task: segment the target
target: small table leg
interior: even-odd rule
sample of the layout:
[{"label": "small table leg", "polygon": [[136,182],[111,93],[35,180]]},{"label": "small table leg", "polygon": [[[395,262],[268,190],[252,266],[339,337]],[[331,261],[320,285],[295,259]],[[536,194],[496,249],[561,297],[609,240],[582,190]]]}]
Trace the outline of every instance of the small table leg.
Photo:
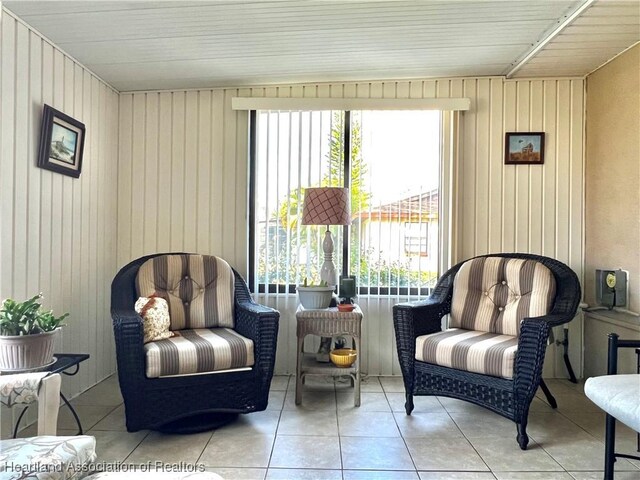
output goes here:
[{"label": "small table leg", "polygon": [[362,353],[360,346],[360,338],[355,338],[356,348],[357,353],[356,362],[355,387],[354,385],[354,405],[358,408],[361,404],[361,380],[360,361],[360,357]]},{"label": "small table leg", "polygon": [[300,405],[302,398],[302,387],[301,370],[302,358],[303,350],[304,338],[298,338],[297,343],[297,354],[296,377],[295,405]]}]

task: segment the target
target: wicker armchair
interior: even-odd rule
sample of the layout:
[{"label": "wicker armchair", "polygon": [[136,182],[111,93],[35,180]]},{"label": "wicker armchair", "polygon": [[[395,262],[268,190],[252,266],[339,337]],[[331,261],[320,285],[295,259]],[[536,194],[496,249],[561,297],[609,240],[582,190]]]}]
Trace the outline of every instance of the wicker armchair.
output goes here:
[{"label": "wicker armchair", "polygon": [[[395,305],[393,311],[393,316],[397,347],[406,393],[406,414],[413,412],[413,395],[433,395],[446,396],[471,402],[489,409],[517,423],[517,440],[521,449],[525,450],[529,440],[526,431],[529,407],[540,385],[555,409],[555,401],[541,379],[541,375],[550,328],[571,321],[575,315],[581,296],[581,288],[576,274],[567,266],[556,260],[531,254],[501,253],[476,257],[453,267],[440,278],[431,296],[424,301]],[[548,287],[544,298],[531,299],[532,279],[525,280],[533,267],[547,277]],[[511,315],[511,339],[495,326],[502,322],[506,325],[507,314]],[[458,327],[442,331],[441,322],[445,315],[450,315],[450,321]],[[479,322],[482,328],[469,328],[480,309],[484,320]],[[501,351],[494,345],[489,348],[480,346],[483,340],[485,345],[501,341]],[[490,273],[481,269],[493,261]],[[536,285],[540,285],[540,278],[535,278]],[[535,311],[534,304],[540,313],[528,314]],[[526,297],[526,304],[518,303]],[[455,279],[460,272],[460,281]],[[511,267],[504,266],[511,261]],[[470,339],[477,334],[477,340]]]},{"label": "wicker armchair", "polygon": [[[133,308],[139,296],[137,278],[147,261],[156,261],[168,257],[188,262],[190,257],[219,260],[214,257],[198,256],[181,253],[170,253],[146,256],[133,261],[121,269],[112,282],[111,305],[120,388],[124,399],[127,429],[132,432],[142,429],[186,432],[205,431],[235,418],[238,414],[265,410],[274,367],[279,317],[279,311],[254,303],[242,277],[225,263],[229,271],[229,304],[233,318],[233,331],[225,333],[226,337],[237,336],[247,343],[253,345],[253,364],[243,369],[233,367],[212,372],[198,370],[196,374],[184,375],[182,366],[178,374],[168,375],[162,372],[149,379],[148,344],[144,344],[143,320]],[[167,276],[167,271],[161,271],[157,278]],[[210,298],[200,302],[210,307]],[[203,337],[198,337],[194,343],[204,343]],[[203,359],[198,351],[198,364],[203,364]],[[156,293],[160,297],[168,295],[168,291]],[[159,363],[164,368],[167,361],[163,360]],[[239,346],[231,345],[230,352]],[[194,330],[181,330],[178,334]],[[175,287],[174,293],[181,288]]]}]

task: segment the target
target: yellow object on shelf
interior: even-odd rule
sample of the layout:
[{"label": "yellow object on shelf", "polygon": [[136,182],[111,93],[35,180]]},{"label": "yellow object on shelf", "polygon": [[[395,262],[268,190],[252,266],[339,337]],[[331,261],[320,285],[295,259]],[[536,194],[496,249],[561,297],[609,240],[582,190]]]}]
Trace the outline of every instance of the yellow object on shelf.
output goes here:
[{"label": "yellow object on shelf", "polygon": [[333,364],[338,367],[345,368],[351,367],[355,362],[357,358],[357,351],[353,349],[348,349],[336,349],[330,352],[330,358]]}]

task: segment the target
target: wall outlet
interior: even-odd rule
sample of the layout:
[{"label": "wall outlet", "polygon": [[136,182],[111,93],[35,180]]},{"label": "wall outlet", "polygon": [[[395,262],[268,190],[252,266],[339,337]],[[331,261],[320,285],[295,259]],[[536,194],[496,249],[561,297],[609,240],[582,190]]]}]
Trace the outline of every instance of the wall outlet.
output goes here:
[{"label": "wall outlet", "polygon": [[604,270],[596,269],[596,300],[599,304],[611,309],[614,307],[621,307],[626,306],[627,300],[627,272],[620,269],[616,270]]}]

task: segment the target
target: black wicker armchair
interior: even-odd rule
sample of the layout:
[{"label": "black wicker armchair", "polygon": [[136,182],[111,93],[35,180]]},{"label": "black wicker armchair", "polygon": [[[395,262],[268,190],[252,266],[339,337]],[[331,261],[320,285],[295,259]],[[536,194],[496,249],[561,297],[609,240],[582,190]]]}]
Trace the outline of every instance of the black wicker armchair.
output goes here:
[{"label": "black wicker armchair", "polygon": [[[541,379],[543,365],[550,329],[573,320],[581,298],[581,288],[576,274],[566,265],[556,260],[532,254],[501,253],[476,257],[453,267],[440,278],[431,296],[420,302],[394,305],[393,316],[397,347],[406,393],[406,414],[413,412],[413,395],[440,395],[465,400],[487,408],[515,422],[517,426],[517,442],[524,451],[529,441],[526,431],[529,407],[540,385],[555,409],[555,401]],[[441,325],[443,317],[449,314],[454,327],[443,331]],[[542,279],[548,282],[542,295],[531,294],[541,283]],[[512,331],[504,336],[508,314]],[[539,277],[531,281],[533,269]],[[460,281],[455,281],[462,268]]]},{"label": "black wicker armchair", "polygon": [[[133,261],[121,269],[112,281],[111,310],[115,339],[119,383],[124,400],[127,430],[132,432],[142,429],[188,432],[208,430],[228,421],[238,414],[266,410],[274,367],[279,318],[279,311],[255,303],[251,297],[246,284],[239,274],[228,266],[229,306],[233,313],[233,331],[225,333],[229,337],[237,335],[249,344],[253,343],[253,363],[249,368],[188,375],[159,375],[155,378],[149,378],[142,319],[133,308],[138,298],[137,279],[139,270],[150,258],[156,261],[164,255],[187,260],[191,256],[180,252],[146,256]],[[156,278],[166,275],[166,271],[161,271]],[[203,343],[202,337],[193,342]],[[203,363],[203,359],[198,357],[198,363]]]}]

